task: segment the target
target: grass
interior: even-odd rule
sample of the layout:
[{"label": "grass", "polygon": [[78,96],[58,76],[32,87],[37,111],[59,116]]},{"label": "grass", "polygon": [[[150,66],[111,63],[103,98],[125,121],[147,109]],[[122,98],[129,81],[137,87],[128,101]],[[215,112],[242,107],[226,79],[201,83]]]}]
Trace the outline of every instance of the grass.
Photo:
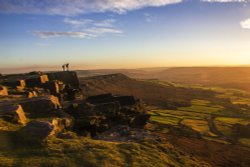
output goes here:
[{"label": "grass", "polygon": [[1,118],[0,119],[0,131],[15,131],[17,130],[22,126],[18,124],[13,124],[4,120]]},{"label": "grass", "polygon": [[233,125],[228,124],[218,121],[215,120],[214,122],[217,129],[219,131],[224,135],[227,136],[232,136],[233,135],[232,126]]},{"label": "grass", "polygon": [[192,105],[189,107],[179,107],[178,110],[184,111],[195,112],[200,113],[209,114],[213,113],[218,112],[224,109],[224,107],[217,105],[213,105],[209,102],[211,101],[205,100],[193,99],[191,102]]},{"label": "grass", "polygon": [[193,159],[189,159],[189,156],[178,151],[174,149],[169,145],[156,142],[131,143],[131,142],[124,143],[108,142],[82,138],[65,140],[54,138],[48,142],[48,146],[43,148],[31,148],[27,147],[23,148],[17,148],[11,151],[1,151],[0,158],[0,166],[41,166],[49,166],[54,167],[58,166],[63,167],[69,166],[73,167],[77,166],[96,167],[118,167],[122,166],[127,167],[132,166],[145,167],[143,166],[152,167],[157,166],[161,167],[170,166],[200,166],[199,162]]},{"label": "grass", "polygon": [[202,138],[207,140],[212,141],[219,143],[226,144],[230,144],[230,143],[222,139],[216,138],[214,137],[216,136],[202,136]]},{"label": "grass", "polygon": [[178,110],[185,111],[195,112],[204,113],[205,113],[209,114],[214,113],[219,111],[224,108],[221,107],[219,106],[209,106],[197,105],[193,105],[189,107],[182,107],[178,108]]},{"label": "grass", "polygon": [[150,121],[152,121],[164,124],[170,125],[174,125],[174,126],[178,125],[178,124],[180,120],[181,119],[179,119],[175,117],[170,117],[164,116],[166,117],[160,116],[151,116],[150,119]]},{"label": "grass", "polygon": [[235,98],[231,98],[233,104],[245,104],[249,106],[250,106],[250,99],[248,98],[243,98],[233,97]]},{"label": "grass", "polygon": [[180,120],[183,119],[202,119],[207,117],[207,114],[198,113],[192,112],[183,111],[173,110],[151,110],[149,113],[153,116],[171,117],[173,117]]},{"label": "grass", "polygon": [[246,146],[250,147],[250,139],[248,138],[242,138],[238,139],[239,143],[245,146]]},{"label": "grass", "polygon": [[176,117],[181,118],[195,118],[193,119],[198,118],[196,119],[201,118],[202,118],[202,119],[207,117],[209,115],[205,113],[190,112],[188,111],[172,110],[153,110],[156,112],[160,112],[162,114],[169,114]]},{"label": "grass", "polygon": [[229,136],[229,137],[234,135],[233,129],[233,125],[235,124],[239,124],[244,125],[250,124],[250,121],[246,119],[241,118],[227,117],[216,117],[214,121],[215,124],[217,128],[223,135],[228,136]]},{"label": "grass", "polygon": [[209,102],[211,101],[205,100],[194,99],[193,101],[192,99],[192,104],[194,105],[207,106],[211,103]]},{"label": "grass", "polygon": [[235,124],[239,124],[244,125],[250,124],[250,121],[246,119],[240,118],[226,117],[217,117],[216,116],[215,121],[217,121],[227,124],[231,125]]},{"label": "grass", "polygon": [[186,119],[185,119],[181,121],[181,123],[189,127],[203,135],[207,135],[214,136],[214,134],[210,132],[209,125],[208,127],[208,122],[204,120],[187,119]]}]

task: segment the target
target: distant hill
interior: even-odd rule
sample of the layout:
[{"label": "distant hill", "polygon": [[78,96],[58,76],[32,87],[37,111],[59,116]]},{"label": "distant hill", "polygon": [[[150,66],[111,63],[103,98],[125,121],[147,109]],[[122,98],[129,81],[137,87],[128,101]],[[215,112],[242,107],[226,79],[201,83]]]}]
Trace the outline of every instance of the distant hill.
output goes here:
[{"label": "distant hill", "polygon": [[150,105],[165,107],[169,107],[172,103],[180,103],[176,105],[185,105],[189,103],[191,99],[196,98],[202,99],[206,98],[213,97],[213,92],[208,90],[190,88],[176,87],[166,82],[163,84],[156,83],[158,82],[154,80],[143,80],[133,79],[119,73],[120,74],[114,74],[97,76],[82,78],[80,78],[80,84],[86,96],[95,95],[105,93],[112,93],[118,95],[133,95],[141,99]]},{"label": "distant hill", "polygon": [[92,70],[78,71],[78,75],[81,77],[100,75],[116,73],[122,73],[128,76],[133,78],[146,79],[155,79],[167,81],[172,82],[190,84],[199,84],[209,86],[219,86],[231,88],[235,88],[242,89],[250,91],[250,67],[177,67],[175,68],[155,68],[135,69],[131,69],[97,70]]}]

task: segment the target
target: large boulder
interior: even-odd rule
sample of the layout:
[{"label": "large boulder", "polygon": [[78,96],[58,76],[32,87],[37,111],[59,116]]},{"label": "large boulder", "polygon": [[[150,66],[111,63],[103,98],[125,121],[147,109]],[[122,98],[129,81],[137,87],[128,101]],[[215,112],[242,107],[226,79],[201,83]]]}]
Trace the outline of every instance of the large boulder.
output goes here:
[{"label": "large boulder", "polygon": [[41,87],[42,85],[43,84],[49,81],[48,76],[46,75],[29,75],[25,77],[25,82],[27,87]]},{"label": "large boulder", "polygon": [[44,74],[40,73],[30,73],[26,74],[16,74],[3,76],[1,79],[1,81],[3,84],[4,85],[15,88],[18,87],[20,90],[20,88],[29,87],[39,87],[43,84],[49,81],[48,76]]},{"label": "large boulder", "polygon": [[61,107],[60,103],[57,97],[53,96],[44,96],[40,97],[35,97],[27,99],[21,100],[18,101],[18,102],[23,108],[25,112],[35,115],[35,114],[39,115],[40,114],[48,114],[52,113]]},{"label": "large boulder", "polygon": [[21,106],[22,105],[1,105],[0,108],[0,117],[4,119],[6,121],[8,121],[14,123],[19,123],[23,125],[25,125],[27,120],[24,112]]},{"label": "large boulder", "polygon": [[70,71],[65,71],[61,72],[57,72],[47,73],[48,77],[50,81],[55,80],[61,81],[67,85],[70,85],[71,88],[75,88],[78,89],[79,87],[79,82],[76,72]]},{"label": "large boulder", "polygon": [[8,91],[7,87],[1,86],[0,87],[0,96],[7,96],[8,95]]},{"label": "large boulder", "polygon": [[35,91],[31,91],[29,90],[24,93],[26,93],[26,97],[30,98],[37,97],[38,97],[38,93]]},{"label": "large boulder", "polygon": [[73,125],[73,121],[72,119],[68,117],[63,117],[65,118],[52,118],[54,119],[50,120],[51,124],[55,127],[54,128],[55,133],[57,133],[61,132],[65,130],[69,130],[71,129]]},{"label": "large boulder", "polygon": [[142,128],[146,125],[149,120],[150,116],[150,114],[142,113],[138,115],[132,120],[131,125],[131,127],[138,128]]},{"label": "large boulder", "polygon": [[18,133],[19,137],[19,141],[22,142],[29,144],[40,144],[46,141],[47,139],[55,134],[54,125],[51,123],[47,121],[31,121],[24,127],[20,129]]},{"label": "large boulder", "polygon": [[108,94],[103,94],[92,96],[87,97],[87,102],[94,104],[102,103],[106,101],[108,101],[108,100],[113,98],[113,95],[110,93],[106,93]]},{"label": "large boulder", "polygon": [[42,96],[38,97],[29,98],[14,100],[4,101],[0,101],[0,106],[6,105],[10,105],[17,104],[21,105],[25,113],[29,116],[34,117],[47,116],[51,115],[49,116],[55,115],[57,109],[61,108],[60,102],[59,101],[57,97],[53,96]]},{"label": "large boulder", "polygon": [[60,133],[64,132],[64,131],[72,126],[72,121],[68,119],[64,118],[53,118],[53,119],[46,121],[32,121],[30,122],[24,127],[19,130],[18,134],[21,141],[22,142],[26,143],[41,144],[45,142],[51,137],[55,136]]},{"label": "large boulder", "polygon": [[143,105],[141,105],[140,101],[135,99],[133,96],[113,96],[110,94],[102,94],[104,95],[92,96],[87,98],[86,102],[80,102],[69,106],[66,111],[69,114],[75,118],[74,130],[78,132],[86,131],[90,132],[93,137],[109,129],[118,125],[125,125],[137,128],[143,128],[146,124],[150,116]]},{"label": "large boulder", "polygon": [[43,87],[45,89],[52,95],[57,96],[64,91],[65,87],[65,84],[63,82],[59,81],[55,81],[57,80],[53,81],[50,81],[44,84]]},{"label": "large boulder", "polygon": [[3,85],[14,88],[19,87],[20,88],[24,88],[26,85],[25,81],[22,79],[8,78],[9,79],[4,79],[2,82]]}]

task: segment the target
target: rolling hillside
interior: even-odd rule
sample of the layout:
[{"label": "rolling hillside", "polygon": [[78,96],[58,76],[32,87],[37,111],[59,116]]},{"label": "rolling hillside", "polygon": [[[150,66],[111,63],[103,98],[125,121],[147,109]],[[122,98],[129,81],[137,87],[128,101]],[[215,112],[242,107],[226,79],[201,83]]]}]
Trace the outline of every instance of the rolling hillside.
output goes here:
[{"label": "rolling hillside", "polygon": [[[121,74],[113,74],[109,75],[105,75],[80,78],[80,84],[83,91],[86,96],[104,93],[111,93],[119,95],[133,95],[143,100],[146,104],[151,116],[150,120],[145,129],[153,133],[161,138],[161,142],[168,141],[176,148],[195,157],[200,161],[205,162],[212,166],[249,166],[250,158],[244,155],[249,154],[250,138],[249,140],[250,120],[250,115],[249,111],[250,107],[250,94],[245,91],[217,87],[195,86],[191,86],[183,84],[174,84],[170,82],[162,81],[151,79],[134,79]],[[209,70],[205,73],[213,73]],[[186,72],[183,69],[182,73]]]},{"label": "rolling hillside", "polygon": [[95,77],[80,78],[80,83],[85,95],[94,95],[104,93],[111,93],[119,95],[133,95],[140,99],[141,99],[149,105],[167,107],[173,103],[180,103],[176,105],[184,105],[189,104],[192,98],[198,98],[203,99],[210,98],[214,95],[212,91],[199,89],[191,88],[176,87],[166,82],[159,83],[154,80],[143,80],[133,79],[126,76],[122,74],[110,74],[112,75],[93,76]]},{"label": "rolling hillside", "polygon": [[133,69],[127,69],[93,70],[78,71],[78,75],[81,77],[101,75],[116,73],[122,73],[128,76],[133,78],[146,79],[155,79],[178,83],[191,84],[191,85],[198,84],[209,86],[220,86],[224,87],[242,89],[250,91],[250,67],[177,67],[175,68],[155,68]]}]

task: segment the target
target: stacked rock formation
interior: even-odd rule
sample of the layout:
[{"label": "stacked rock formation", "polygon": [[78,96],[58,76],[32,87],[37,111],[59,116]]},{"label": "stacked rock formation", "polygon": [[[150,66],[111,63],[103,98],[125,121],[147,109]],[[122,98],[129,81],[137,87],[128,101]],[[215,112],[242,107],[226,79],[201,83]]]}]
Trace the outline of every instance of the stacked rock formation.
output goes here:
[{"label": "stacked rock formation", "polygon": [[75,72],[69,71],[62,72],[53,72],[47,73],[37,72],[33,72],[25,74],[5,75],[0,77],[0,90],[0,120],[18,124],[22,127],[18,130],[18,134],[24,143],[41,143],[54,136],[69,137],[76,136],[71,134],[73,130],[79,135],[91,134],[91,136],[96,136],[108,130],[117,126],[122,125],[138,128],[143,128],[149,118],[149,116],[140,101],[132,96],[115,96],[111,94],[104,94],[85,98],[79,87],[79,81]]}]

